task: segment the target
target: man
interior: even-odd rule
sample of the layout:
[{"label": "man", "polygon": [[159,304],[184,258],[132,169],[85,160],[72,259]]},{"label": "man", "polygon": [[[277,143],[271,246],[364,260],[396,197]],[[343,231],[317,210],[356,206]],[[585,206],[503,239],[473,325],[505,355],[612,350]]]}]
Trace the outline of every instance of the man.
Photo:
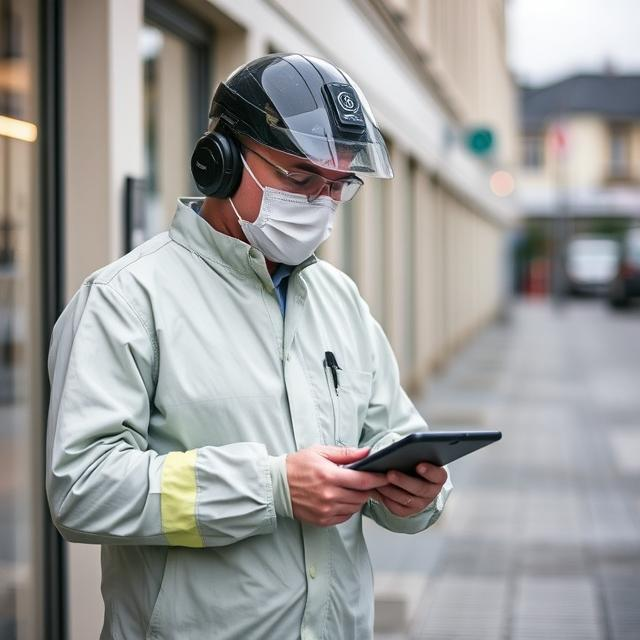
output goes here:
[{"label": "man", "polygon": [[393,531],[412,533],[426,529],[439,517],[451,487],[446,470],[425,463],[418,466],[419,477],[361,472],[342,467],[409,433],[428,428],[400,386],[397,366],[386,338],[350,279],[312,253],[331,231],[337,203],[352,198],[362,183],[355,172],[391,178],[386,148],[361,91],[340,70],[323,60],[295,55],[271,55],[239,68],[216,91],[211,109],[212,125],[194,151],[191,170],[206,199],[181,199],[169,231],[156,236],[122,258],[89,276],[54,327],[49,362],[52,391],[49,421],[47,488],[53,520],[67,540],[101,544],[105,611],[102,639],[305,638],[367,638],[372,636],[373,606],[371,566],[362,533],[362,514]]}]

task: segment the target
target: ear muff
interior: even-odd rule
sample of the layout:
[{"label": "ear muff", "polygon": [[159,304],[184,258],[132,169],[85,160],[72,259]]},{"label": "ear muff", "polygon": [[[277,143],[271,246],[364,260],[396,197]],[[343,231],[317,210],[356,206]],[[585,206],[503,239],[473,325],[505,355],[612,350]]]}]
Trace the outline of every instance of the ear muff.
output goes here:
[{"label": "ear muff", "polygon": [[231,196],[238,188],[242,174],[242,165],[238,143],[232,137],[215,131],[206,133],[197,143],[191,158],[191,171],[196,184],[200,192],[208,197],[225,198]]}]

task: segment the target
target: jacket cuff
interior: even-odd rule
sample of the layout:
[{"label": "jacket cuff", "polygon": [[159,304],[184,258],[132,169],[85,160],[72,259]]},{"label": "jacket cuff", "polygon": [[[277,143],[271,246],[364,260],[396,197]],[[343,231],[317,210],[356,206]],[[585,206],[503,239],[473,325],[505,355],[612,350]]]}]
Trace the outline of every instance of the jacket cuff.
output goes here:
[{"label": "jacket cuff", "polygon": [[269,456],[269,464],[271,476],[274,506],[277,515],[290,518],[293,518],[293,513],[288,482],[286,467],[286,454],[279,456]]}]

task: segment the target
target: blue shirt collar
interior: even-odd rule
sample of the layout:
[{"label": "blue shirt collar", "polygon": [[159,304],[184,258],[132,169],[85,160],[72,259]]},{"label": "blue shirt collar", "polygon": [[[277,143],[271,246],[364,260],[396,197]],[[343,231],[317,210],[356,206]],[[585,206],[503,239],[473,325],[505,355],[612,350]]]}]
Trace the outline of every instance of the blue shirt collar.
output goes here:
[{"label": "blue shirt collar", "polygon": [[275,287],[279,287],[283,279],[289,276],[293,270],[295,266],[280,263],[272,275],[272,279]]}]

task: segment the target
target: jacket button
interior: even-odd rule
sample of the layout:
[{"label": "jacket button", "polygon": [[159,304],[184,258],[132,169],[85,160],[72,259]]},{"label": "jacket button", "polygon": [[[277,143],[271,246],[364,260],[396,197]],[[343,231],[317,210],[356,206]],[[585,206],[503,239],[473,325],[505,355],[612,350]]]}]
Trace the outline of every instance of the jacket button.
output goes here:
[{"label": "jacket button", "polygon": [[313,579],[315,578],[317,574],[315,565],[311,565],[309,568],[309,576]]}]

